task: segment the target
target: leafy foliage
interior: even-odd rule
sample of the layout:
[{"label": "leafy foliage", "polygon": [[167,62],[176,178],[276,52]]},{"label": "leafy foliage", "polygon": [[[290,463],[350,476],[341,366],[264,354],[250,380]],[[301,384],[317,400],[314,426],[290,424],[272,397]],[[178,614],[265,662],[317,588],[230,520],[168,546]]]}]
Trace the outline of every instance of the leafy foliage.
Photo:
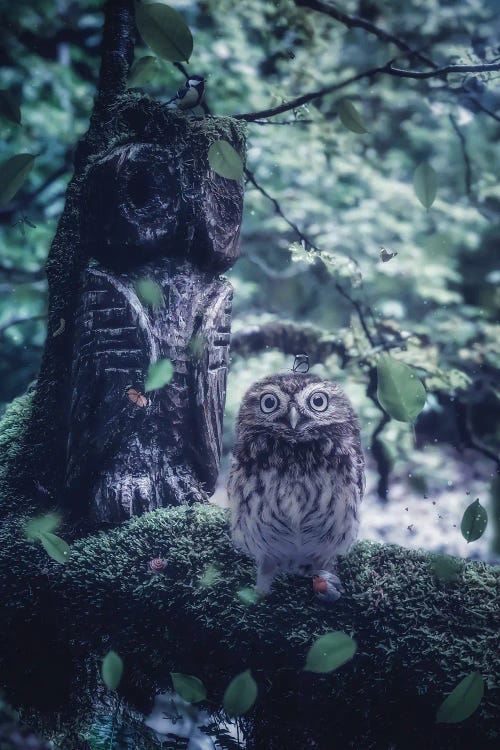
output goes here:
[{"label": "leafy foliage", "polygon": [[186,701],[190,703],[196,703],[205,700],[207,695],[206,689],[201,680],[193,675],[188,675],[176,672],[171,672],[171,674],[174,690]]},{"label": "leafy foliage", "polygon": [[225,711],[229,717],[237,717],[242,715],[249,711],[253,705],[257,697],[258,689],[257,685],[251,674],[251,670],[247,670],[232,679],[225,691],[223,699],[223,706]]},{"label": "leafy foliage", "polygon": [[102,661],[101,670],[101,675],[104,683],[109,690],[116,690],[120,683],[122,676],[124,667],[123,666],[123,662],[119,654],[112,650],[105,655]]},{"label": "leafy foliage", "polygon": [[164,359],[153,363],[149,366],[146,380],[144,388],[146,392],[157,390],[165,386],[171,381],[174,371],[172,363],[169,359]]}]

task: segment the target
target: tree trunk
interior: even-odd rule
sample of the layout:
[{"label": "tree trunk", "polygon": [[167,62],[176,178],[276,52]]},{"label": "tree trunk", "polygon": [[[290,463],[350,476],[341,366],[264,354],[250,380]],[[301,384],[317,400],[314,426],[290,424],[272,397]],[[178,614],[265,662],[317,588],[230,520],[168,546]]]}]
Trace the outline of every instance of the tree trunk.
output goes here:
[{"label": "tree trunk", "polygon": [[[89,131],[78,148],[74,176],[68,188],[66,204],[48,259],[49,301],[48,334],[21,466],[16,468],[18,488],[36,495],[41,507],[62,499],[76,520],[108,525],[161,506],[204,500],[213,491],[218,472],[228,356],[232,289],[219,275],[237,259],[242,211],[243,184],[219,176],[210,169],[207,157],[211,143],[224,138],[244,157],[244,126],[229,118],[199,117],[171,111],[155,101],[125,90],[128,67],[133,55],[134,21],[131,0],[108,0],[99,90]],[[173,364],[173,378],[167,387],[144,394],[148,366],[164,358]],[[156,305],[146,303],[136,284],[146,278],[154,281],[164,300]]]}]

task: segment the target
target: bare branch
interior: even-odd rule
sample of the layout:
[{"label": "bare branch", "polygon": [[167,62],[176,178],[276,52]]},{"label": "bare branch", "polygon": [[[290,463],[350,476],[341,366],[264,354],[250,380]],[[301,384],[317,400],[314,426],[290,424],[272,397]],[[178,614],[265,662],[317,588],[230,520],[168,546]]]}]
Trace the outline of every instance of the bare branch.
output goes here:
[{"label": "bare branch", "polygon": [[453,128],[459,139],[461,147],[464,164],[465,174],[465,183],[466,193],[470,198],[471,194],[472,180],[471,165],[467,149],[466,139],[455,118],[451,113],[449,118]]},{"label": "bare branch", "polygon": [[[304,245],[306,251],[314,250],[320,255],[321,249],[302,232],[295,223],[290,220],[284,213],[278,201],[265,190],[257,181],[254,174],[246,168],[245,173],[249,182],[263,195],[272,203],[277,214],[292,228]],[[379,335],[372,310],[369,305],[362,303],[349,294],[345,288],[337,281],[333,281],[334,285],[337,290],[354,308],[357,314],[366,337],[372,347],[375,346],[375,340],[369,328],[366,320],[367,316],[371,319],[378,335]],[[316,256],[316,261],[318,265],[324,272],[328,273],[325,265],[320,256]],[[358,262],[350,256],[347,257],[359,268]]]},{"label": "bare branch", "polygon": [[240,114],[233,115],[235,119],[241,119],[250,122],[264,118],[272,117],[277,115],[297,108],[322,97],[348,86],[356,81],[374,76],[384,71],[385,67],[376,67],[350,77],[339,83],[328,86],[313,92],[302,95],[290,101],[269,109],[263,110],[257,112]]},{"label": "bare branch", "polygon": [[430,71],[415,71],[396,68],[389,62],[381,71],[397,77],[411,78],[416,79],[427,79],[435,77],[444,76],[451,74],[459,74],[472,73],[500,71],[500,61],[493,63],[470,64],[456,65],[447,65],[442,67],[438,67]]},{"label": "bare branch", "polygon": [[297,6],[302,7],[307,7],[329,16],[349,28],[361,28],[385,42],[392,43],[402,51],[408,53],[409,57],[414,57],[433,68],[439,67],[433,61],[412,48],[402,40],[389,32],[358,16],[348,15],[335,7],[319,0],[295,0]]},{"label": "bare branch", "polygon": [[[436,77],[444,77],[453,73],[482,72],[500,71],[500,62],[479,64],[480,65],[449,65],[442,67],[437,67],[430,71],[416,71],[400,69],[393,66],[394,60],[390,60],[385,65],[370,69],[350,77],[339,83],[325,87],[314,92],[310,92],[275,107],[251,113],[236,114],[234,119],[241,119],[249,122],[275,116],[294,109],[342,89],[357,81],[367,78],[371,78],[380,74],[384,74],[402,78],[425,79]],[[478,104],[483,111],[488,111]]]}]

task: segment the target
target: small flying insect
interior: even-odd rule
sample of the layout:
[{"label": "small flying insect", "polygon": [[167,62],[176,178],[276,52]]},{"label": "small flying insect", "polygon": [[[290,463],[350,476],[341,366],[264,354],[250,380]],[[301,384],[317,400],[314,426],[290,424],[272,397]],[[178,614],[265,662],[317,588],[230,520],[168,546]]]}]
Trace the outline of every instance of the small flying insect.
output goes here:
[{"label": "small flying insect", "polygon": [[36,228],[36,225],[25,215],[21,214],[21,216],[19,220],[11,224],[12,227],[19,225],[20,231],[23,238],[26,236],[26,226],[29,226],[31,228]]},{"label": "small flying insect", "polygon": [[148,406],[149,402],[148,398],[142,393],[131,386],[127,386],[125,390],[126,394],[131,402],[137,406],[141,408]]},{"label": "small flying insect", "polygon": [[296,354],[295,357],[293,366],[292,371],[296,373],[304,374],[308,372],[310,367],[308,354]]},{"label": "small flying insect", "polygon": [[388,262],[398,254],[397,251],[392,252],[392,251],[386,249],[385,247],[381,246],[380,249],[380,258],[383,263]]}]

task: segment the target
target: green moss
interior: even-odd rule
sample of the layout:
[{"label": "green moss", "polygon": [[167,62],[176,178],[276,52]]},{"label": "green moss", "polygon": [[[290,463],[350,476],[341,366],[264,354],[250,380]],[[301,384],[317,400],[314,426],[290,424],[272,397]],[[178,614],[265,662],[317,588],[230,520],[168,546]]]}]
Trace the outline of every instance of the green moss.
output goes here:
[{"label": "green moss", "polygon": [[[83,721],[90,704],[73,696],[84,674],[87,686],[100,684],[96,676],[89,683],[88,668],[112,647],[125,659],[125,674],[121,689],[127,700],[143,705],[159,690],[169,687],[170,670],[198,675],[207,686],[210,700],[219,702],[230,677],[250,667],[261,689],[254,717],[254,747],[260,733],[276,737],[275,747],[300,747],[294,743],[313,740],[323,747],[321,738],[338,736],[341,747],[379,747],[378,740],[404,742],[410,748],[413,736],[420,742],[439,737],[439,748],[464,747],[473,740],[486,748],[494,733],[498,694],[493,687],[500,660],[496,638],[498,571],[482,563],[464,563],[457,581],[446,585],[435,578],[431,559],[426,553],[363,542],[341,561],[340,572],[348,593],[329,610],[314,601],[309,580],[291,576],[277,581],[271,597],[248,607],[237,597],[237,590],[254,583],[254,564],[235,553],[230,542],[227,514],[211,505],[157,511],[135,519],[118,528],[73,542],[71,559],[64,567],[48,559],[41,548],[22,539],[19,521],[13,518],[0,531],[3,600],[8,602],[0,636],[11,643],[0,664],[7,694],[13,702],[33,702],[33,691],[26,688],[26,660],[19,656],[16,666],[23,678],[12,677],[12,633],[21,619],[39,634],[40,622],[58,623],[55,633],[46,628],[45,658],[29,659],[31,670],[47,669],[56,647],[64,665],[63,676],[56,670],[65,685],[66,710]],[[360,648],[354,659],[335,674],[322,676],[302,672],[307,650],[316,636],[329,630],[343,630],[355,637]],[[461,726],[434,725],[434,714],[443,698],[466,673],[478,669],[489,685],[479,711]],[[212,587],[200,586],[200,579],[209,564],[222,573]],[[147,563],[154,557],[163,557],[167,564],[164,572],[152,574]],[[45,707],[44,716],[65,709],[60,690],[55,689],[55,705]],[[339,709],[332,712],[332,700]]]}]

